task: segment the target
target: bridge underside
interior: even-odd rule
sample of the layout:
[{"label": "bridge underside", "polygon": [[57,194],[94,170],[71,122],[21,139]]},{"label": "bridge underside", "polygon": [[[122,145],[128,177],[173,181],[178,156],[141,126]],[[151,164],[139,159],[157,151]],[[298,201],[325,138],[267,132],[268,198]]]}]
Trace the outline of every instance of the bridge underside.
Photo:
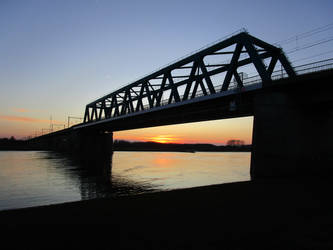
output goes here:
[{"label": "bridge underside", "polygon": [[173,106],[132,116],[131,115],[120,117],[114,120],[105,120],[98,123],[82,124],[69,129],[39,137],[31,140],[31,144],[37,145],[44,149],[58,150],[82,155],[93,168],[99,162],[110,162],[110,155],[112,151],[112,132],[116,131],[156,126],[248,116],[254,116],[253,134],[251,162],[251,175],[253,179],[272,177],[309,175],[316,174],[325,175],[332,174],[333,159],[332,155],[333,147],[333,95],[331,89],[333,82],[333,70],[298,76],[294,78],[276,81],[264,89],[259,88],[244,92],[237,92],[233,94],[186,104],[181,106]]},{"label": "bridge underside", "polygon": [[120,117],[117,119],[104,120],[98,123],[81,125],[76,127],[77,129],[94,130],[110,132],[133,129],[153,127],[156,126],[170,125],[221,119],[249,116],[253,115],[253,101],[256,90],[243,93],[237,93],[212,99],[205,100],[179,105],[175,104],[174,106],[170,105],[166,108],[159,109],[131,116],[131,115]]},{"label": "bridge underside", "polygon": [[270,86],[263,89],[259,88],[253,90],[190,104],[144,113],[140,115],[126,117],[108,122],[102,122],[91,127],[87,126],[84,130],[88,132],[97,131],[110,132],[138,128],[193,122],[248,116],[254,116],[253,135],[253,146],[251,160],[251,175],[253,179],[273,177],[311,175],[326,175],[332,173],[333,159],[332,155],[333,145],[333,95],[330,87],[333,83],[333,71],[327,71],[298,76],[292,79],[280,80],[275,82]]}]

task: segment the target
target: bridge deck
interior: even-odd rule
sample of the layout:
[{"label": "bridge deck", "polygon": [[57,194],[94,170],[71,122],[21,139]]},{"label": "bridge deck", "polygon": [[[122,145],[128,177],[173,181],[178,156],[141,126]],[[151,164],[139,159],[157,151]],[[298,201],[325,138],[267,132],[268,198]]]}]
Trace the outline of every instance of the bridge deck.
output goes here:
[{"label": "bridge deck", "polygon": [[330,87],[333,77],[333,69],[299,75],[292,78],[286,78],[273,81],[269,87],[261,88],[261,83],[252,84],[241,89],[234,89],[227,91],[201,97],[181,102],[153,108],[134,113],[125,114],[125,115],[88,123],[82,123],[73,127],[73,129],[93,129],[107,131],[118,131],[130,129],[176,124],[230,118],[249,116],[253,115],[253,102],[256,94],[266,92],[279,90],[284,91],[288,91],[291,93],[299,93],[300,99],[305,93],[318,92],[324,92],[320,95],[326,95],[325,99],[321,97],[321,102],[333,103],[332,96],[328,91],[321,91]]}]

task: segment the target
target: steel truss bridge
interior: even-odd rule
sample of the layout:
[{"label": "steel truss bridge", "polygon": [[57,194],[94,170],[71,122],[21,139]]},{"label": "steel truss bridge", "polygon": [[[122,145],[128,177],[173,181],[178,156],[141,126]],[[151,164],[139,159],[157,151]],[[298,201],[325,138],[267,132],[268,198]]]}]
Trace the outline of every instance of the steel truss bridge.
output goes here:
[{"label": "steel truss bridge", "polygon": [[[89,128],[104,131],[116,131],[137,128],[226,118],[248,116],[253,115],[253,92],[272,86],[273,81],[280,79],[294,79],[298,75],[325,70],[333,68],[333,63],[332,59],[304,65],[294,68],[283,53],[282,49],[267,43],[245,32],[241,32],[167,66],[111,93],[100,98],[86,105],[83,123],[72,127],[76,129]],[[252,72],[253,76],[248,77],[245,72]]]},{"label": "steel truss bridge", "polygon": [[[274,77],[272,75],[278,62],[282,65],[278,72],[285,72],[285,77],[291,77],[296,75],[294,70],[281,49],[252,36],[244,31],[225,40],[213,45],[138,80],[88,104],[86,107],[84,118],[84,124],[114,119],[131,114],[136,114],[176,103],[185,103],[203,96],[208,96],[215,97],[222,94],[226,94],[231,90],[245,90],[245,87],[259,80],[264,86],[270,83]],[[251,79],[252,78],[245,79],[242,67],[250,67],[259,75]],[[220,63],[216,63],[222,59],[228,62]],[[264,64],[268,61],[268,67]]]},{"label": "steel truss bridge", "polygon": [[[86,107],[83,123],[30,140],[30,144],[37,149],[49,149],[67,152],[85,158],[89,166],[96,167],[96,162],[100,161],[102,166],[110,167],[110,152],[112,152],[113,132],[123,130],[210,120],[248,116],[254,116],[250,174],[252,178],[261,178],[281,176],[296,176],[301,173],[316,174],[329,174],[333,163],[331,142],[333,137],[333,97],[331,89],[333,76],[333,58],[323,61],[293,68],[281,49],[252,36],[245,32],[241,32],[224,40],[182,59],[90,103]],[[246,72],[254,72],[252,77],[247,77]]]}]

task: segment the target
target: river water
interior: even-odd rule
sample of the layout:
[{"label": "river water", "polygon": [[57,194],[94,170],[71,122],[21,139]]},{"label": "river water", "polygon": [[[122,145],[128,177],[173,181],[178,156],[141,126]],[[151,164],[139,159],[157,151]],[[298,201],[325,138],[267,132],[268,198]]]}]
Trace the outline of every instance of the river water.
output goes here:
[{"label": "river water", "polygon": [[28,207],[103,197],[110,197],[151,192],[216,184],[249,180],[250,153],[238,152],[204,152],[190,153],[168,152],[114,152],[110,163],[102,169],[94,166],[84,166],[78,161],[58,153],[46,151],[0,151],[0,210]]}]

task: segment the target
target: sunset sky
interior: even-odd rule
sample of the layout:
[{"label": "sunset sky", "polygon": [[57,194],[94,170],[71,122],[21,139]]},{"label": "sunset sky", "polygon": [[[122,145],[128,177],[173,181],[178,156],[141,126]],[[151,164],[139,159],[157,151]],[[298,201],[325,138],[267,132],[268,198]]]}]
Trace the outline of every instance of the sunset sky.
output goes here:
[{"label": "sunset sky", "polygon": [[[67,126],[68,117],[83,117],[86,104],[125,85],[142,76],[186,54],[244,27],[251,34],[270,43],[278,43],[284,50],[294,66],[333,57],[333,4],[332,0],[280,1],[256,1],[190,0],[148,1],[64,0],[51,1],[45,0],[0,0],[0,138],[12,136],[19,138],[44,133],[49,129],[51,118],[55,130]],[[223,144],[230,139],[241,139],[247,143],[251,143],[253,117],[241,118],[116,132],[114,139],[138,140],[143,141],[149,140],[184,143],[208,143]],[[70,118],[70,125],[81,120]]]}]

